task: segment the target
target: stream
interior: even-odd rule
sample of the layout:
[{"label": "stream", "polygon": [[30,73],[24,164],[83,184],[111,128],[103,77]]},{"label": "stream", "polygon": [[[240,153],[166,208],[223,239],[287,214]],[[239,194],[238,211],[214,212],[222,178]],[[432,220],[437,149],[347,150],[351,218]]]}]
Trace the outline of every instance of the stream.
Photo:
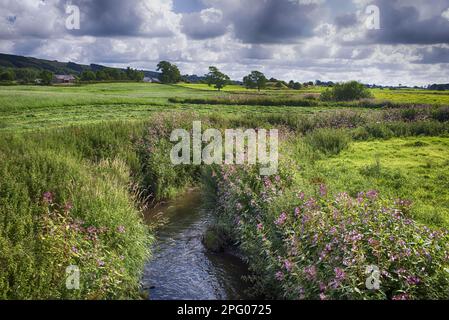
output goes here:
[{"label": "stream", "polygon": [[145,267],[142,281],[145,288],[149,289],[150,300],[238,300],[248,298],[245,294],[246,285],[242,278],[247,272],[247,267],[241,260],[234,255],[227,253],[221,253],[217,254],[209,252],[202,243],[202,237],[212,220],[211,214],[201,209],[201,194],[197,191],[192,191],[169,203],[147,212],[146,219],[150,219],[161,212],[168,221],[165,225],[159,228],[156,237],[156,241],[152,249],[152,257]]}]

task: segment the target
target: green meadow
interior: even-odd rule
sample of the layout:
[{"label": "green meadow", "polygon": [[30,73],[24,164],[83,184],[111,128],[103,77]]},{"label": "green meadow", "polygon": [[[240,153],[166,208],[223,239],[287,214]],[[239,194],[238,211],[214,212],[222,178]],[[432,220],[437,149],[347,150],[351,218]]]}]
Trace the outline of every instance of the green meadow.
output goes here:
[{"label": "green meadow", "polygon": [[[372,90],[375,99],[350,103],[327,103],[319,101],[320,87],[301,90],[246,90],[239,86],[228,86],[219,92],[206,85],[187,84],[173,85],[134,83],[105,83],[77,86],[0,86],[0,289],[0,298],[11,299],[86,299],[139,298],[139,281],[144,263],[151,257],[150,247],[156,229],[143,223],[142,213],[149,199],[165,200],[202,181],[207,173],[196,169],[174,169],[167,161],[167,130],[178,124],[188,128],[190,119],[202,119],[210,128],[279,128],[281,132],[280,176],[283,194],[273,197],[272,204],[259,207],[267,215],[299,206],[291,194],[302,191],[310,197],[326,186],[326,194],[346,192],[355,199],[360,192],[376,191],[384,202],[406,201],[411,205],[403,213],[418,226],[435,230],[449,227],[449,108],[449,93],[423,90]],[[272,292],[274,298],[295,298],[291,293],[300,281],[286,276],[281,280],[275,262],[262,272],[262,244],[256,249],[254,230],[264,222],[247,219],[250,229],[242,229],[239,235],[229,231],[232,219],[217,222],[228,236],[239,240],[254,272]],[[424,288],[397,287],[395,283],[388,291],[378,295],[359,294],[349,290],[332,292],[336,297],[386,299],[406,291],[412,298],[445,298],[444,294],[431,294]],[[65,270],[67,265],[80,265],[91,271],[78,292],[65,289]],[[292,230],[277,230],[280,223],[272,224],[266,235],[274,255],[284,253],[279,234],[292,234]],[[440,262],[425,285],[446,288],[439,277],[448,262]],[[253,187],[261,182],[246,172],[242,177],[242,186]],[[244,191],[233,190],[236,198],[231,202],[245,204]],[[229,219],[236,212],[228,202],[223,207]],[[316,298],[318,293],[310,289],[307,298]],[[408,234],[412,237],[415,231],[407,229]],[[358,282],[347,287],[361,287]]]}]

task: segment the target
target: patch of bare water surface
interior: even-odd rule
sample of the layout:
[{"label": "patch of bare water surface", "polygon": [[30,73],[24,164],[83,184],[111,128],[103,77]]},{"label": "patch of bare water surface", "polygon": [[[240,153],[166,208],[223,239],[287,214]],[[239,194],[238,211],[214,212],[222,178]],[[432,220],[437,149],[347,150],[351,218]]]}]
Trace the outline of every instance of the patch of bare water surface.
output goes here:
[{"label": "patch of bare water surface", "polygon": [[247,275],[247,267],[241,260],[232,254],[226,253],[215,254],[208,251],[202,243],[202,238],[213,218],[211,214],[201,209],[201,194],[197,191],[192,191],[172,202],[147,212],[146,218],[151,219],[156,215],[162,213],[164,217],[168,219],[167,223],[159,229],[156,235],[157,239],[152,249],[152,257],[145,267],[142,281],[145,288],[149,288],[150,300],[238,300],[248,298],[245,294],[247,287],[241,276]]}]

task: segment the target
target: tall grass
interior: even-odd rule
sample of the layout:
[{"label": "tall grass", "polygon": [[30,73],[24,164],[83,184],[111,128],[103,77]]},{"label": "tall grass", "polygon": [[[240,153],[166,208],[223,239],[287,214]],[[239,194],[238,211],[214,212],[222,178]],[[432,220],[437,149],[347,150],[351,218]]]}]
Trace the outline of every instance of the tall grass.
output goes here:
[{"label": "tall grass", "polygon": [[328,129],[318,129],[309,134],[305,138],[305,142],[310,145],[313,149],[318,150],[328,155],[335,155],[340,153],[340,152],[348,147],[350,140],[350,136],[346,132],[342,130]]},{"label": "tall grass", "polygon": [[[7,299],[90,299],[135,298],[139,292],[139,279],[143,265],[147,258],[151,237],[143,224],[137,204],[137,196],[131,192],[132,177],[138,167],[137,156],[132,145],[132,135],[139,133],[139,128],[117,123],[97,126],[75,127],[26,135],[16,134],[3,134],[0,143],[0,213],[0,298]],[[79,265],[81,273],[81,290],[67,290],[65,268],[71,265]],[[69,235],[73,236],[73,241],[67,240]],[[81,232],[86,232],[87,241]]]}]

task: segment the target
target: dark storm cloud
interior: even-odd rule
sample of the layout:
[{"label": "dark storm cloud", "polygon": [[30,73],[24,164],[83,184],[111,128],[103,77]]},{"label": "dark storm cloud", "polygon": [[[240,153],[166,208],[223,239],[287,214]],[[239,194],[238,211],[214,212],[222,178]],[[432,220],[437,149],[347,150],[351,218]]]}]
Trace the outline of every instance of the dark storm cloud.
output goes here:
[{"label": "dark storm cloud", "polygon": [[196,39],[204,39],[216,37],[225,34],[228,26],[232,25],[235,35],[235,37],[245,43],[256,44],[283,43],[295,42],[300,38],[314,35],[312,31],[318,21],[315,18],[318,12],[319,5],[312,1],[306,4],[301,3],[297,0],[266,0],[262,1],[258,0],[232,1],[212,2],[214,8],[221,11],[223,15],[222,22],[213,24],[205,24],[200,17],[200,13],[185,14],[183,20],[183,32],[190,37]]},{"label": "dark storm cloud", "polygon": [[449,7],[449,0],[439,1],[438,0],[425,2],[394,0],[377,0],[372,3],[379,7],[380,13],[381,29],[367,32],[365,42],[371,43],[392,44],[434,44],[449,43],[449,20],[442,16],[443,10]]},{"label": "dark storm cloud", "polygon": [[[223,19],[221,11],[219,12],[209,11],[203,11],[202,13],[200,12],[184,14],[182,20],[181,19],[182,32],[190,38],[197,40],[202,40],[206,39],[215,38],[226,34],[228,25]],[[206,19],[210,15],[210,20]]]},{"label": "dark storm cloud", "polygon": [[[144,12],[145,8],[144,1],[140,0],[72,0],[71,4],[78,6],[81,12],[81,29],[69,31],[74,35],[86,35],[102,37],[127,36],[143,36],[147,35],[158,36],[169,36],[173,33],[166,29],[158,30],[154,30],[153,34],[143,30],[143,25],[157,19],[163,18],[159,16],[145,16]],[[61,11],[65,12],[66,1],[60,1],[60,7]]]},{"label": "dark storm cloud", "polygon": [[[71,3],[79,7],[81,12],[81,29],[71,31],[71,33],[78,35],[107,36],[130,36],[139,34],[142,21],[141,17],[137,13],[135,9],[139,1],[137,0],[129,0],[125,1],[119,0],[72,0]],[[66,2],[60,1],[59,7],[63,14],[65,12]]]},{"label": "dark storm cloud", "polygon": [[273,59],[274,50],[271,48],[266,47],[259,45],[253,45],[249,48],[245,48],[240,51],[240,55],[243,59],[262,60],[266,60]]},{"label": "dark storm cloud", "polygon": [[449,63],[449,47],[432,47],[430,48],[420,49],[416,52],[422,57],[418,60],[414,63],[429,64]]},{"label": "dark storm cloud", "polygon": [[357,15],[354,13],[347,13],[337,16],[335,19],[335,23],[338,28],[346,28],[354,26],[358,23]]}]

